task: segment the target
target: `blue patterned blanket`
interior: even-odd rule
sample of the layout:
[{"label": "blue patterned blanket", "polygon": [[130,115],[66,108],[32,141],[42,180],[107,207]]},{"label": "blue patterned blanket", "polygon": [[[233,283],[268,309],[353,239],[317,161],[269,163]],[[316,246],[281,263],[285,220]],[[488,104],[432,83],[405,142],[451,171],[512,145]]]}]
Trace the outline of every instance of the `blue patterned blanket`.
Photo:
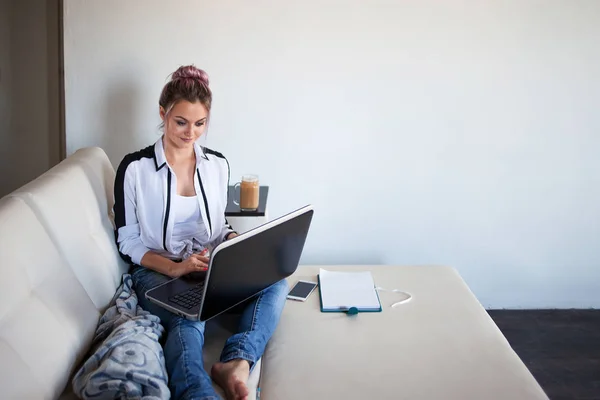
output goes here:
[{"label": "blue patterned blanket", "polygon": [[91,354],[72,380],[74,392],[81,399],[139,399],[150,400],[171,398],[167,384],[168,380],[162,348],[159,342],[164,330],[158,317],[142,309],[139,305],[133,286],[132,277],[124,273],[121,285],[118,289],[109,307],[100,319],[92,345]]}]

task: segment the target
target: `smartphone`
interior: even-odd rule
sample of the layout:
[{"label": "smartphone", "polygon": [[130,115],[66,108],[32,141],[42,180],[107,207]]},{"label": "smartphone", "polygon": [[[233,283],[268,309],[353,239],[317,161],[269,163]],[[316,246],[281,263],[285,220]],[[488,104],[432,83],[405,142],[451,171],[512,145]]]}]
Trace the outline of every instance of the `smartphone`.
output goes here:
[{"label": "smartphone", "polygon": [[307,281],[299,280],[295,285],[290,291],[287,296],[288,299],[303,301],[307,299],[317,286],[317,283]]}]

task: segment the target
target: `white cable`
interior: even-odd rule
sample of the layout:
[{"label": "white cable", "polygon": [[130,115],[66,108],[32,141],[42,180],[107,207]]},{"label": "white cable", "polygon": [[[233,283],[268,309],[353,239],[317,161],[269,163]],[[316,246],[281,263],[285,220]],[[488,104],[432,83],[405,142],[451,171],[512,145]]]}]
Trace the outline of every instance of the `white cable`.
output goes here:
[{"label": "white cable", "polygon": [[391,308],[394,308],[398,306],[408,302],[412,299],[412,295],[410,293],[396,289],[389,290],[381,287],[376,287],[376,290],[385,291],[391,292],[404,294],[408,296],[409,297],[401,301],[395,303],[391,305]]}]

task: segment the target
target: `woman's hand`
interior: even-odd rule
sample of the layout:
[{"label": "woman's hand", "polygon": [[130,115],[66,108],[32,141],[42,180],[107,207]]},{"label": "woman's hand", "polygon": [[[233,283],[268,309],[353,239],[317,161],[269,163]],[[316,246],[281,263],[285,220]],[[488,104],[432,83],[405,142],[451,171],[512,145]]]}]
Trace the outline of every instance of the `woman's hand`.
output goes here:
[{"label": "woman's hand", "polygon": [[193,254],[188,258],[180,263],[175,263],[173,269],[172,277],[177,278],[184,275],[194,272],[205,272],[208,268],[209,258],[204,255],[207,251],[205,250],[198,254]]}]

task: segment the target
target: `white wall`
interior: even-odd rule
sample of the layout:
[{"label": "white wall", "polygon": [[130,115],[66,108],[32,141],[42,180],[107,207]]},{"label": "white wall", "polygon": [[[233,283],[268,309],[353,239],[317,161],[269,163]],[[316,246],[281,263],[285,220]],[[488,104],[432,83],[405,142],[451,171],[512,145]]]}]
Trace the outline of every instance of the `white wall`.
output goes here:
[{"label": "white wall", "polygon": [[208,145],[223,152],[230,160],[233,178],[249,172],[259,173],[262,183],[270,185],[270,213],[274,217],[310,201],[317,210],[302,263],[445,264],[456,268],[486,307],[600,307],[600,120],[600,23],[600,2],[544,0],[492,2],[468,1],[384,1],[338,0],[293,2],[267,1],[122,1],[85,2],[65,0],[66,141],[68,154],[89,144],[103,146],[115,165],[126,154],[158,139],[158,95],[169,74],[181,64],[194,63],[210,73],[214,99]]},{"label": "white wall", "polygon": [[[0,0],[0,171],[5,171],[10,170],[10,156],[11,152],[10,139],[12,103],[11,98],[11,83],[10,30],[10,12],[11,8],[9,0]],[[3,173],[0,176],[0,198],[6,189],[11,186],[9,182],[9,174]]]}]

